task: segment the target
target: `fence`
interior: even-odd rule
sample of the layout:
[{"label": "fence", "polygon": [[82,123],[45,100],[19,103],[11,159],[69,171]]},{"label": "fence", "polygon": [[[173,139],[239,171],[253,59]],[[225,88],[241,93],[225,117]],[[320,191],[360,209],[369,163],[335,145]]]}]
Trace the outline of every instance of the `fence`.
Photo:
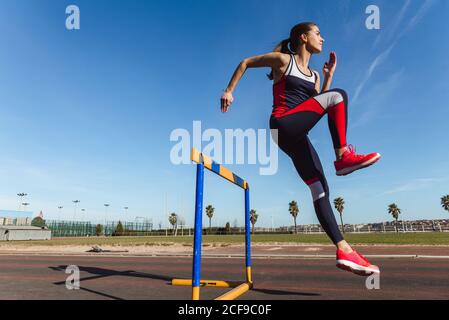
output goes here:
[{"label": "fence", "polygon": [[[66,221],[48,220],[46,223],[48,227],[52,232],[52,237],[77,237],[96,236],[96,225],[99,224],[103,226],[102,234],[108,236],[114,235],[119,221],[112,221],[104,223],[85,222],[75,221]],[[152,222],[121,222],[123,229],[123,233],[116,235],[127,236],[146,236],[152,234],[153,226]]]},{"label": "fence", "polygon": [[[426,222],[418,221],[411,222],[407,221],[398,221],[397,230],[395,224],[390,222],[382,224],[344,224],[345,233],[354,233],[397,232],[428,232],[449,232],[449,220],[435,220]],[[52,233],[53,237],[75,237],[96,236],[96,223],[91,222],[69,221],[62,221],[48,220],[47,224]],[[152,222],[122,222],[124,229],[123,236],[173,236],[174,232],[173,228],[154,230]],[[228,230],[223,227],[212,227],[211,229],[207,228],[202,229],[203,235],[245,234],[245,227],[232,227]],[[269,228],[255,227],[255,234],[267,234],[272,233],[283,234],[294,233],[294,226],[287,226],[289,227]],[[325,233],[320,225],[297,225],[297,233],[314,234]],[[117,226],[118,222],[112,221],[105,223],[100,223],[103,227],[103,234],[110,237],[114,232]],[[178,226],[176,233],[177,236],[193,236],[193,228],[186,226]]]},{"label": "fence", "polygon": [[[344,230],[347,233],[360,233],[383,232],[387,233],[390,232],[449,232],[449,221],[443,220],[434,220],[425,222],[419,221],[399,221],[397,225],[391,222],[374,224],[344,224]],[[297,232],[302,233],[324,233],[324,231],[320,225],[297,225]],[[275,230],[291,233],[295,230],[294,226],[287,227],[281,228]],[[256,232],[266,232],[270,230],[269,228],[256,228]]]}]

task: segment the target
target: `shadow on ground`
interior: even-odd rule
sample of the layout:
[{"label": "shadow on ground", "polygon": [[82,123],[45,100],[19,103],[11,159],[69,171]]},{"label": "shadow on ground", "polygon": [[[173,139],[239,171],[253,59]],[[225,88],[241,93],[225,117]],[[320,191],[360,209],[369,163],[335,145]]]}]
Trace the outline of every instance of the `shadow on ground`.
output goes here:
[{"label": "shadow on ground", "polygon": [[[116,276],[134,277],[151,279],[165,281],[170,285],[172,278],[167,276],[159,275],[137,272],[133,270],[120,271],[101,268],[95,267],[90,267],[78,266],[80,272],[84,272],[94,275],[89,277],[79,278],[80,282],[84,282],[89,280],[93,280],[107,277]],[[80,290],[82,290],[116,300],[125,300],[122,298],[118,297],[86,288],[81,286]],[[68,266],[66,265],[61,265],[57,267],[49,267],[49,269],[56,271],[60,271],[65,272]],[[55,285],[65,285],[67,281],[60,281],[58,282],[54,282]]]},{"label": "shadow on ground", "polygon": [[321,294],[315,293],[299,292],[285,291],[279,290],[265,289],[261,289],[253,288],[252,291],[257,292],[259,292],[270,295],[289,295],[308,296],[321,296]]},{"label": "shadow on ground", "polygon": [[[137,272],[133,270],[120,271],[114,270],[95,267],[78,266],[80,272],[84,272],[92,275],[80,279],[81,282],[115,276],[144,278],[149,279],[165,281],[166,285],[170,285],[173,278],[168,276]],[[253,288],[252,291],[270,295],[282,295],[289,296],[287,295],[310,296],[322,296],[318,293],[298,292],[257,288]],[[99,295],[114,300],[125,300],[122,298],[83,287],[80,287],[81,290]],[[52,266],[48,268],[55,271],[65,271],[69,265],[61,265],[56,267]],[[58,282],[54,282],[55,285],[65,285],[67,281],[60,281]]]}]

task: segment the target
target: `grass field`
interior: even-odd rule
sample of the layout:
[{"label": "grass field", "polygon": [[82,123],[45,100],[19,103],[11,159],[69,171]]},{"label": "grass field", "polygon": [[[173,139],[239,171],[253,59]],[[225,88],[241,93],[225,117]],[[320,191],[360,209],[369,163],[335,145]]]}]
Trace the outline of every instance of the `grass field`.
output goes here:
[{"label": "grass field", "polygon": [[[193,244],[193,236],[175,237],[155,236],[153,237],[106,237],[74,238],[65,238],[55,239],[48,241],[20,241],[0,242],[1,246],[49,246],[80,245],[84,245],[88,246],[97,245],[126,246],[149,246],[153,245],[166,246],[177,244],[189,246]],[[396,234],[392,233],[350,234],[345,235],[346,240],[352,244],[394,244],[403,245],[407,244],[428,245],[449,245],[449,233],[402,233]],[[309,244],[332,244],[325,234],[270,234],[264,235],[258,234],[251,236],[252,244],[284,243]],[[203,237],[203,244],[207,245],[220,244],[244,244],[244,235],[203,236]]]}]

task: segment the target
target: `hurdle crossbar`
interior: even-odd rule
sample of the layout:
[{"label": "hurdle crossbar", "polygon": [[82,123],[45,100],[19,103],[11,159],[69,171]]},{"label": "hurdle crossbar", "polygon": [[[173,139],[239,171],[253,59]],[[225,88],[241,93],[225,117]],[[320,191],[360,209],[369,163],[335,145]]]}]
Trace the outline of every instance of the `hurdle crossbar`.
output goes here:
[{"label": "hurdle crossbar", "polygon": [[[232,300],[237,298],[246,292],[252,289],[253,285],[251,273],[250,227],[250,210],[249,185],[247,181],[241,178],[220,164],[217,163],[193,147],[191,154],[191,160],[197,164],[196,189],[194,241],[193,258],[192,279],[172,279],[172,285],[177,286],[192,286],[192,300],[199,300],[200,296],[200,287],[210,287],[233,288],[233,289],[215,299],[217,300]],[[246,269],[246,282],[215,280],[201,280],[200,276],[201,262],[202,232],[202,216],[203,204],[204,182],[204,167],[243,189],[245,194],[245,239],[246,257],[245,261]]]},{"label": "hurdle crossbar", "polygon": [[201,153],[196,149],[193,148],[191,154],[191,160],[196,163],[204,165],[205,168],[213,172],[231,182],[244,189],[248,189],[249,187],[248,183],[243,179],[238,176],[222,165],[217,163],[207,156]]}]

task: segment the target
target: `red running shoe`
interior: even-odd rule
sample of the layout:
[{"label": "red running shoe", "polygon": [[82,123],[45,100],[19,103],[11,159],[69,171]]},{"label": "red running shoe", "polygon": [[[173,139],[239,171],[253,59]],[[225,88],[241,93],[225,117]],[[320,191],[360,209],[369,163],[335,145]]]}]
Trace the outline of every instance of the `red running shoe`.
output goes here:
[{"label": "red running shoe", "polygon": [[337,176],[343,176],[351,173],[355,171],[369,166],[373,164],[378,161],[382,156],[378,153],[373,153],[366,155],[359,155],[355,153],[355,147],[349,144],[347,149],[343,154],[341,159],[334,162],[335,167]]},{"label": "red running shoe", "polygon": [[358,253],[354,250],[350,253],[346,253],[338,248],[337,250],[336,257],[337,261],[336,266],[340,269],[352,272],[358,275],[364,276],[368,276],[374,273],[381,273],[378,267],[372,264],[363,256]]}]

